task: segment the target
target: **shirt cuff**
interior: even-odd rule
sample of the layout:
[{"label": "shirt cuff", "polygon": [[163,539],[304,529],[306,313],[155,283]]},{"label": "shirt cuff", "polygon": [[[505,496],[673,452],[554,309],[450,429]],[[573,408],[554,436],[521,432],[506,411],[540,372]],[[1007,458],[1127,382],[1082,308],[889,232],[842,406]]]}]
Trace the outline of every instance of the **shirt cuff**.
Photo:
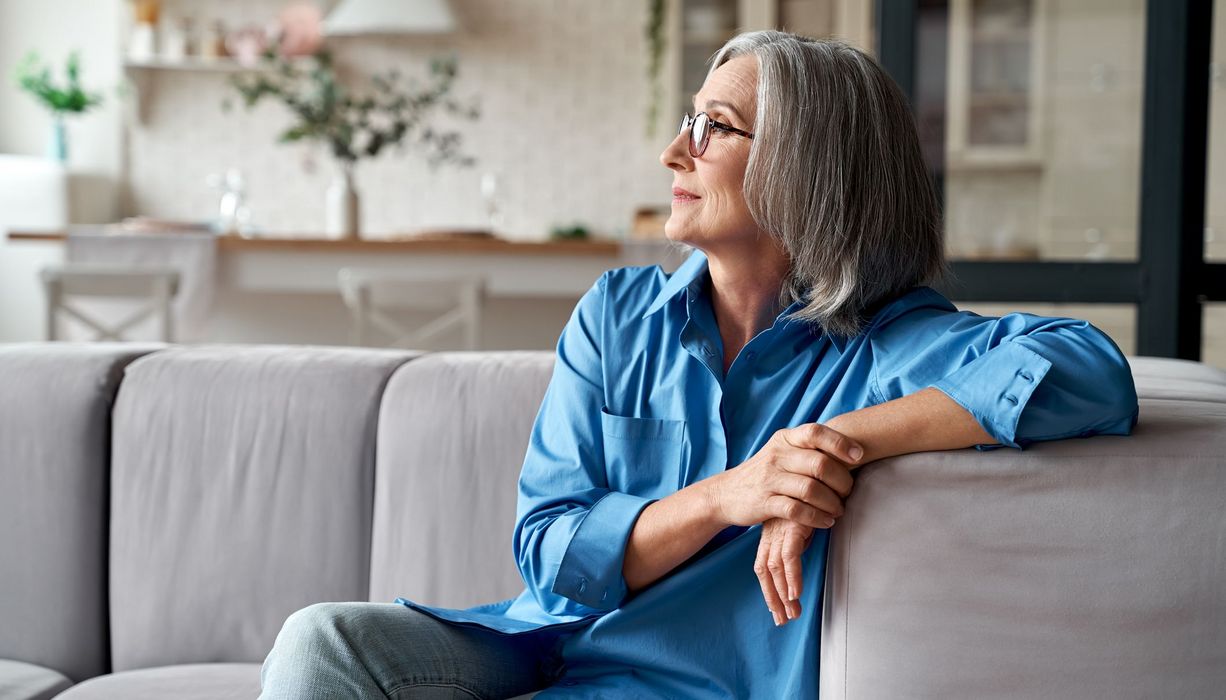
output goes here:
[{"label": "shirt cuff", "polygon": [[593,505],[573,535],[561,562],[552,591],[591,608],[609,610],[616,608],[627,594],[627,586],[622,571],[626,544],[635,522],[644,508],[655,500],[615,491],[611,491]]},{"label": "shirt cuff", "polygon": [[1016,429],[1022,412],[1034,391],[1051,367],[1051,362],[1033,351],[1015,342],[1007,342],[993,349],[931,386],[943,392],[973,416],[988,434],[1005,446],[1021,449],[1022,445],[1016,441]]}]

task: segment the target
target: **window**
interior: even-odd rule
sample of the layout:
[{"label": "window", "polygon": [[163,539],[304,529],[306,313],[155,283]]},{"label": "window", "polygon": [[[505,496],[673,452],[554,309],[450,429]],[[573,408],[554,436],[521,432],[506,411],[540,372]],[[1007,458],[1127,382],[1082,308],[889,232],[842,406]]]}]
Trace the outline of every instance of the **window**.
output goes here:
[{"label": "window", "polygon": [[1188,358],[1217,357],[1224,318],[1205,302],[1226,301],[1226,238],[1226,34],[1226,8],[1220,0],[878,0],[876,17],[878,58],[912,100],[926,158],[943,201],[948,250],[956,278],[943,292],[966,308],[999,310],[1045,308],[1090,320],[1135,354]]}]

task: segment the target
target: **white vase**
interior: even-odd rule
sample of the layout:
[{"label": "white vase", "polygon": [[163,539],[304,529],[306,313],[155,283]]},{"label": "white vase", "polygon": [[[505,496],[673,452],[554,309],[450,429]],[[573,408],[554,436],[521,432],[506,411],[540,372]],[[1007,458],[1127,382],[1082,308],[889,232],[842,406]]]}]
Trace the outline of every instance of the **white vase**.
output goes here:
[{"label": "white vase", "polygon": [[337,171],[327,191],[326,198],[326,223],[325,232],[330,239],[358,239],[360,234],[360,200],[354,186],[353,167],[349,164],[343,164]]}]

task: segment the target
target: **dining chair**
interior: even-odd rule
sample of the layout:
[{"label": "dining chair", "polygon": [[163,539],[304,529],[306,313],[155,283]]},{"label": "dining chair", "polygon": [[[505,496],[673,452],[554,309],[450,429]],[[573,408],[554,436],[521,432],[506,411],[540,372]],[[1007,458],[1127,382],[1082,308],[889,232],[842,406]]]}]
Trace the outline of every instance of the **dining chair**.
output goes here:
[{"label": "dining chair", "polygon": [[[175,342],[174,320],[171,305],[179,286],[179,273],[175,269],[79,263],[43,267],[39,272],[46,298],[46,338],[52,341],[60,339],[60,321],[66,316],[92,329],[96,334],[95,340],[125,341],[123,334],[151,316],[156,316],[159,340],[169,343]],[[105,322],[75,306],[69,301],[86,298],[129,299],[141,303],[131,314],[116,323]]]},{"label": "dining chair", "polygon": [[[338,271],[338,282],[343,301],[352,314],[351,341],[358,346],[373,346],[380,334],[385,340],[381,345],[411,349],[452,349],[477,350],[479,346],[481,315],[486,296],[486,284],[483,277],[472,275],[440,275],[418,274],[382,269],[345,267]],[[406,311],[433,312],[437,315],[421,323],[412,324],[403,319]],[[462,341],[458,346],[439,341],[440,336],[456,327],[460,330]]]}]

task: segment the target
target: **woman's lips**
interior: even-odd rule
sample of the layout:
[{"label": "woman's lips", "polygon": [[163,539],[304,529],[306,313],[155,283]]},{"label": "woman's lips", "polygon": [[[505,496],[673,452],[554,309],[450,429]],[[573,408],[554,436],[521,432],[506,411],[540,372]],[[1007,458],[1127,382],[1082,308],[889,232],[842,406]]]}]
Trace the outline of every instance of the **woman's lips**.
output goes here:
[{"label": "woman's lips", "polygon": [[673,188],[673,203],[686,202],[694,201],[701,198],[692,193],[681,188]]}]

